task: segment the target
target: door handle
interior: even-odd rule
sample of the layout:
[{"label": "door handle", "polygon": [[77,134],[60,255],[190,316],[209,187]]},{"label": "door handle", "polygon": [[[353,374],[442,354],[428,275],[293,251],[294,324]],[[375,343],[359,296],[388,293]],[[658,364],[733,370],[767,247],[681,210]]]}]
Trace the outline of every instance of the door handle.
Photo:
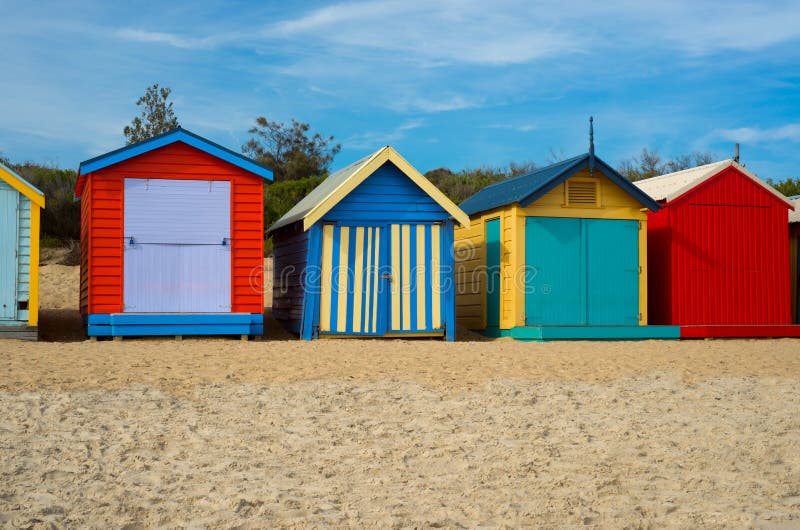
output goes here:
[{"label": "door handle", "polygon": [[382,273],[381,276],[382,279],[386,279],[390,281],[391,282],[393,281],[393,277],[391,273]]}]

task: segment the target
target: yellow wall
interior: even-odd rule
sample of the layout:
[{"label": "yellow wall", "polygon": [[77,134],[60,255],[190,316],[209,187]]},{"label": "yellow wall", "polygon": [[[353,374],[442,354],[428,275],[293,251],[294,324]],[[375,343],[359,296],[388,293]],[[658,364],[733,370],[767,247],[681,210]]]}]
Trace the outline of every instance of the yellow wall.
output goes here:
[{"label": "yellow wall", "polygon": [[505,329],[525,325],[524,269],[525,261],[525,217],[530,216],[636,220],[640,222],[639,237],[639,260],[640,268],[639,295],[640,325],[647,325],[647,214],[640,203],[597,170],[592,178],[586,168],[569,179],[593,179],[599,182],[599,207],[569,207],[565,205],[566,184],[561,184],[526,207],[514,204],[489,212],[473,215],[470,228],[456,228],[455,233],[457,290],[456,305],[456,314],[459,324],[471,329],[486,329],[486,287],[485,222],[491,219],[501,218],[501,287],[500,328]]},{"label": "yellow wall", "polygon": [[39,288],[40,234],[40,216],[41,210],[40,206],[31,201],[30,255],[29,274],[29,293],[28,316],[28,322],[30,326],[37,326],[39,313]]}]

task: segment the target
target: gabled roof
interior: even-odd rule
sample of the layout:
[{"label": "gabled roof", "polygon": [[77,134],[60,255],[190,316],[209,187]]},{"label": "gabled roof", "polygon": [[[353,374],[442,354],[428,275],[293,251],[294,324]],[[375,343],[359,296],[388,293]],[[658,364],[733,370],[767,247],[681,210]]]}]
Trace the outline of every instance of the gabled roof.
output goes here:
[{"label": "gabled roof", "polygon": [[278,228],[303,220],[305,231],[313,225],[369,176],[387,162],[391,162],[402,172],[425,192],[457,221],[464,226],[469,226],[469,217],[390,146],[385,146],[377,151],[335,172],[328,177],[269,228],[268,233]]},{"label": "gabled roof", "polygon": [[7,182],[10,186],[30,200],[41,208],[45,208],[45,198],[43,192],[31,184],[14,171],[0,162],[0,180]]},{"label": "gabled roof", "polygon": [[742,173],[786,204],[792,206],[786,197],[733,159],[729,159],[713,163],[655,177],[635,182],[635,185],[650,195],[656,200],[668,202],[672,201],[716,175],[728,167],[733,167]]},{"label": "gabled roof", "polygon": [[789,223],[800,223],[800,195],[789,197],[788,198],[790,202],[794,207],[794,211],[789,210]]},{"label": "gabled roof", "polygon": [[273,181],[273,174],[270,169],[244,156],[180,127],[174,130],[151,138],[138,143],[126,146],[80,163],[75,196],[80,197],[85,181],[85,175],[176,142],[181,142],[225,161],[270,181]]},{"label": "gabled roof", "polygon": [[[567,159],[524,175],[507,179],[487,186],[460,204],[461,209],[470,215],[516,203],[524,207],[530,204],[547,193],[566,180],[588,166],[590,155],[586,154]],[[595,157],[595,168],[650,210],[656,211],[660,209],[659,205],[647,195],[634,186],[629,181],[600,159]]]}]

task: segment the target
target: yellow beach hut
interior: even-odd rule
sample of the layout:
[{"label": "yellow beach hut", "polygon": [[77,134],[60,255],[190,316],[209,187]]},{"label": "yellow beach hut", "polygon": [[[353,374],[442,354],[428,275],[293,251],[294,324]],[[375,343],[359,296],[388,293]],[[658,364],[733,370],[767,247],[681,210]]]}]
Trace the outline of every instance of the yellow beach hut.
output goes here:
[{"label": "yellow beach hut", "polygon": [[507,336],[523,340],[679,338],[679,328],[671,326],[647,327],[647,211],[660,209],[655,201],[594,155],[594,147],[591,141],[589,152],[486,187],[459,205],[470,218],[470,226],[455,228],[456,278],[456,313],[459,324],[492,336]]}]

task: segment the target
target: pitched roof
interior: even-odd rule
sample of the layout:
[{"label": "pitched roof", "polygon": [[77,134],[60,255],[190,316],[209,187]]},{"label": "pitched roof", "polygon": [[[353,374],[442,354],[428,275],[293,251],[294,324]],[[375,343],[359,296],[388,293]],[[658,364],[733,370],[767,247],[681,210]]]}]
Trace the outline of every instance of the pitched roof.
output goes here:
[{"label": "pitched roof", "polygon": [[794,210],[789,210],[789,223],[800,223],[800,195],[789,197],[790,203],[794,206]]},{"label": "pitched roof", "polygon": [[176,142],[181,142],[221,159],[251,173],[255,174],[269,181],[273,181],[273,174],[270,169],[244,156],[180,127],[174,130],[151,138],[138,143],[126,146],[80,163],[78,172],[79,176],[76,186],[76,197],[80,197],[85,181],[85,175],[93,172]]},{"label": "pitched roof", "polygon": [[10,168],[2,163],[0,163],[0,180],[7,182],[10,186],[33,202],[41,208],[45,208],[45,198],[43,192],[34,186]]},{"label": "pitched roof", "polygon": [[[526,206],[547,193],[561,183],[588,166],[590,155],[586,153],[551,165],[526,174],[504,180],[485,187],[461,203],[460,207],[469,215],[516,203]],[[634,186],[625,178],[599,158],[595,158],[595,168],[602,173],[645,206],[655,212],[661,207],[647,195]]]},{"label": "pitched roof", "polygon": [[427,179],[405,160],[399,153],[388,145],[373,153],[331,174],[320,184],[268,229],[268,233],[303,219],[305,231],[320,219],[370,175],[388,161],[392,163],[424,191],[457,221],[464,226],[469,226],[469,217]]},{"label": "pitched roof", "polygon": [[658,201],[672,201],[729,167],[734,167],[749,178],[788,205],[791,206],[787,198],[767,183],[748,170],[742,165],[732,159],[728,159],[701,166],[659,176],[635,182],[634,184]]}]

